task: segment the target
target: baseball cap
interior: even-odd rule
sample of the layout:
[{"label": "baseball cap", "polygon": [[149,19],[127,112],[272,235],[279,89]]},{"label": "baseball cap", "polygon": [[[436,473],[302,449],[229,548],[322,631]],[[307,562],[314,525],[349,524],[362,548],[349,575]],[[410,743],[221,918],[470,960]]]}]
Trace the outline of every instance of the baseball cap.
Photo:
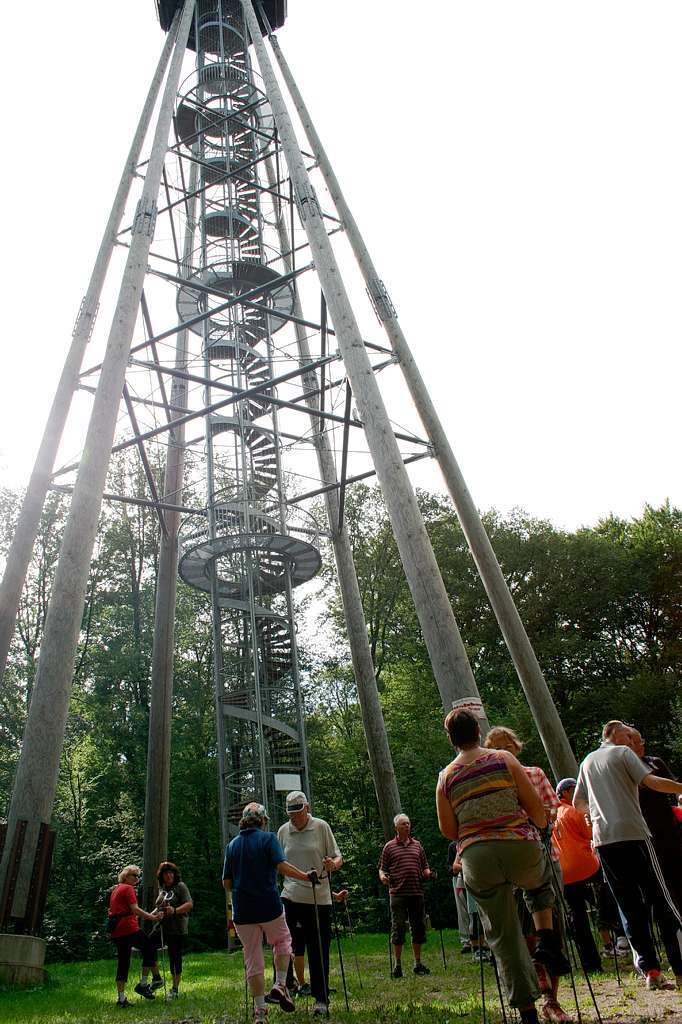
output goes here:
[{"label": "baseball cap", "polygon": [[577,780],[572,778],[564,778],[557,784],[556,789],[557,796],[561,796],[564,791],[571,789],[575,789],[577,785]]},{"label": "baseball cap", "polygon": [[262,819],[268,819],[266,808],[261,804],[255,802],[251,802],[244,807],[242,814],[243,819],[255,818]]},{"label": "baseball cap", "polygon": [[297,812],[303,810],[308,803],[308,799],[304,792],[300,791],[291,791],[286,798],[286,811],[288,814]]}]

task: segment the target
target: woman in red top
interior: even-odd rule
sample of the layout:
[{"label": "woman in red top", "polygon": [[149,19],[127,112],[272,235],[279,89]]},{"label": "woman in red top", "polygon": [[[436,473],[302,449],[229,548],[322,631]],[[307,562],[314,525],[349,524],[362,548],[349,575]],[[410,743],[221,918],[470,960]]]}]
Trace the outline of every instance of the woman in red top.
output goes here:
[{"label": "woman in red top", "polygon": [[[109,918],[115,918],[115,924],[110,933],[118,954],[116,981],[118,995],[117,1006],[121,1008],[130,1005],[125,996],[125,987],[128,977],[132,947],[139,949],[142,954],[141,980],[135,987],[135,991],[147,999],[155,999],[153,990],[163,985],[156,958],[156,948],[151,938],[139,928],[138,918],[155,921],[164,916],[161,912],[149,913],[138,906],[135,886],[140,882],[141,870],[135,865],[129,865],[119,872],[118,883],[111,892],[109,903]],[[154,969],[151,986],[148,978],[150,968]]]}]

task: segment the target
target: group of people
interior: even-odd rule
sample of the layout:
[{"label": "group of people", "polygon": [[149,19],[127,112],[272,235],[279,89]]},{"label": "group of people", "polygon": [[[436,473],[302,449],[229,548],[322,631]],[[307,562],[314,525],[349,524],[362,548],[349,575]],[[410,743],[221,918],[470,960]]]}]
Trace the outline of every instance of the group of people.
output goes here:
[{"label": "group of people", "polygon": [[[670,796],[682,792],[664,762],[646,755],[640,732],[618,720],[604,725],[602,745],[584,760],[575,779],[562,779],[555,790],[540,767],[524,767],[519,760],[523,745],[513,730],[499,725],[488,732],[483,745],[478,719],[468,709],[453,709],[445,719],[445,729],[457,755],[440,773],[436,789],[436,809],[441,833],[451,841],[447,857],[458,902],[460,933],[481,957],[493,955],[509,1001],[523,1024],[572,1019],[559,1002],[559,979],[568,972],[565,907],[584,970],[601,970],[601,959],[589,924],[588,907],[594,903],[605,950],[619,935],[650,990],[672,986],[662,974],[652,930],[652,910],[678,987],[682,989],[682,808],[672,806]],[[254,801],[244,807],[238,833],[225,849],[222,880],[244,954],[245,970],[256,1022],[267,1021],[268,1003],[292,1013],[297,991],[312,994],[314,1016],[328,1016],[332,901],[347,896],[333,891],[331,877],[344,863],[330,824],[312,815],[306,794],[295,790],[286,797],[287,820],[276,833],[269,831],[266,807]],[[138,906],[135,891],[141,872],[133,865],[123,868],[110,900],[111,934],[118,950],[117,985],[119,1006],[127,1006],[125,991],[132,947],[142,953],[142,977],[134,990],[149,1000],[161,984],[154,931],[163,928],[172,974],[171,998],[177,996],[182,970],[182,943],[193,901],[176,865],[164,861],[158,869],[159,897],[151,914]],[[426,936],[424,883],[434,877],[422,845],[411,833],[410,817],[400,813],[394,820],[396,836],[384,845],[379,862],[379,881],[389,889],[394,979],[403,977],[402,956],[408,925],[411,936],[414,975],[430,974],[420,955]],[[273,947],[274,985],[266,986],[263,942]],[[139,928],[140,918],[153,922],[151,935]],[[311,982],[303,989],[306,954]]]},{"label": "group of people", "polygon": [[[141,869],[135,865],[128,865],[119,872],[118,883],[111,892],[109,900],[108,929],[117,951],[116,985],[117,989],[117,1006],[122,1009],[130,1005],[125,993],[133,947],[140,951],[142,961],[141,978],[134,991],[146,999],[155,999],[155,990],[164,986],[158,963],[158,950],[163,939],[166,944],[172,983],[167,997],[177,999],[182,972],[183,941],[188,931],[188,916],[194,905],[189,890],[182,880],[179,868],[168,860],[158,865],[157,878],[159,891],[154,910],[149,913],[138,905],[136,889],[141,879]],[[141,919],[153,922],[152,930],[146,933],[140,926]]]},{"label": "group of people", "polygon": [[[661,760],[646,758],[640,732],[616,720],[604,725],[602,745],[582,762],[577,779],[562,779],[555,792],[541,768],[524,768],[518,759],[522,746],[513,731],[500,726],[490,731],[483,746],[478,719],[467,710],[454,709],[446,718],[445,727],[457,756],[440,774],[436,790],[436,806],[441,833],[455,844],[452,860],[453,871],[461,870],[463,885],[481,917],[487,942],[494,956],[511,1005],[519,1011],[522,1024],[536,1024],[540,1019],[535,1003],[542,993],[541,1019],[555,1021],[571,1020],[558,1001],[559,978],[571,969],[566,957],[563,906],[569,906],[576,943],[585,970],[601,969],[585,905],[595,884],[601,893],[600,924],[606,925],[610,897],[648,989],[682,986],[682,907],[679,900],[682,851],[679,822],[669,796],[682,793],[682,788]],[[652,910],[677,982],[667,982],[662,973],[652,931]]]},{"label": "group of people", "polygon": [[[287,1013],[295,1010],[294,997],[303,977],[303,962],[307,952],[314,1016],[327,1016],[329,1000],[329,952],[331,940],[332,874],[342,866],[343,860],[333,833],[327,822],[311,815],[307,797],[301,790],[288,793],[285,805],[288,819],[275,834],[267,831],[268,817],[265,806],[252,802],[244,808],[238,834],[226,847],[222,877],[228,900],[232,906],[235,928],[243,947],[247,983],[254,1002],[254,1018],[258,1023],[267,1020],[267,1003],[276,1004]],[[266,994],[263,940],[272,946],[275,964],[275,983]],[[277,886],[277,874],[285,877],[281,894]]]}]

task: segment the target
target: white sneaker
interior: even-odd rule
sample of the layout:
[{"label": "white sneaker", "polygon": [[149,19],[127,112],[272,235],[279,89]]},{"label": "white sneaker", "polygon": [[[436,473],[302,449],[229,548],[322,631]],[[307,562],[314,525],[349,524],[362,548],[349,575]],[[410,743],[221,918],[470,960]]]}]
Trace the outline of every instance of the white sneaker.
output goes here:
[{"label": "white sneaker", "polygon": [[619,936],[616,942],[616,949],[618,953],[626,954],[630,953],[631,949],[630,944],[628,940],[625,936]]}]

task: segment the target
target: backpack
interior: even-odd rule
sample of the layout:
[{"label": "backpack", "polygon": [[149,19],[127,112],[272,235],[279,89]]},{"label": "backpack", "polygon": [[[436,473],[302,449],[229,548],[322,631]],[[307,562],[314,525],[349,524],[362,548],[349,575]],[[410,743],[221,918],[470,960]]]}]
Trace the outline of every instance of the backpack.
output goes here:
[{"label": "backpack", "polygon": [[[103,925],[104,930],[109,937],[112,938],[112,934],[123,917],[127,916],[126,912],[121,912],[113,914],[108,912]],[[111,896],[116,886],[112,886],[106,893],[105,899],[106,897],[107,906],[108,908],[110,902]]]},{"label": "backpack", "polygon": [[110,936],[116,928],[121,919],[127,915],[124,913],[118,913],[116,914],[109,914],[105,922],[105,930]]}]

